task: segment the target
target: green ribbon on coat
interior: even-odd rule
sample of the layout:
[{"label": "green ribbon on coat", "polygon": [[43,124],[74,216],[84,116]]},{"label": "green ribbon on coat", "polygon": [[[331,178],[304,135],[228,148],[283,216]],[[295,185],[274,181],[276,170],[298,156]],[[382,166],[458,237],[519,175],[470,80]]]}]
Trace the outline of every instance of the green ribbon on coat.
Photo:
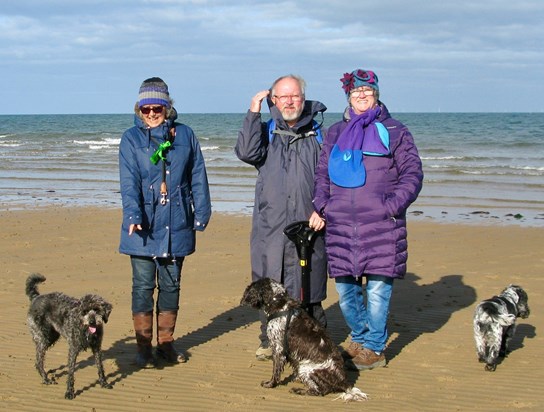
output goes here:
[{"label": "green ribbon on coat", "polygon": [[150,158],[151,162],[155,165],[162,159],[162,160],[166,160],[166,154],[171,146],[171,141],[167,141],[161,144],[160,144],[158,148],[153,154]]}]

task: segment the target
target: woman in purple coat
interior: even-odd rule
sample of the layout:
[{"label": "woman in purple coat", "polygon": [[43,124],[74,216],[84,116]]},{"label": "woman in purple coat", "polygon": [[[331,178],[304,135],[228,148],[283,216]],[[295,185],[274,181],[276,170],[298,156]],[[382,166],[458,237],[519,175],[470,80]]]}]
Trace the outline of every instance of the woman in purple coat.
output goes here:
[{"label": "woman in purple coat", "polygon": [[[335,279],[341,311],[351,331],[351,342],[344,354],[347,366],[362,370],[386,365],[384,351],[388,337],[387,322],[393,280],[403,278],[406,272],[407,250],[406,210],[416,199],[422,187],[423,175],[421,161],[412,136],[407,127],[392,118],[386,107],[379,99],[378,77],[374,72],[360,69],[344,75],[341,81],[349,103],[342,121],[331,126],[326,137],[315,174],[314,208],[326,221],[326,248],[329,276]],[[366,300],[362,295],[366,289]]]}]

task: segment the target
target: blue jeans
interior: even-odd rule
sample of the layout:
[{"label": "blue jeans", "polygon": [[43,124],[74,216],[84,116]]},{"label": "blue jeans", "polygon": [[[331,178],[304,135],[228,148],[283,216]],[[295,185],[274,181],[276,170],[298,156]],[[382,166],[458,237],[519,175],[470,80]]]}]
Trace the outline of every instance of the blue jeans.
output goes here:
[{"label": "blue jeans", "polygon": [[177,311],[179,307],[181,272],[184,258],[156,258],[137,256],[131,256],[132,274],[132,313],[143,313],[153,312],[154,306],[153,296],[155,287],[158,289],[157,298],[157,311]]},{"label": "blue jeans", "polygon": [[[352,276],[335,277],[336,289],[339,295],[339,304],[345,320],[351,331],[352,341],[362,344],[364,347],[380,353],[384,350],[388,337],[387,322],[389,311],[389,306],[393,284],[393,279],[388,277],[375,275],[365,275],[367,287],[363,288],[362,277],[357,279]],[[366,305],[364,299],[363,292],[366,288]]]}]

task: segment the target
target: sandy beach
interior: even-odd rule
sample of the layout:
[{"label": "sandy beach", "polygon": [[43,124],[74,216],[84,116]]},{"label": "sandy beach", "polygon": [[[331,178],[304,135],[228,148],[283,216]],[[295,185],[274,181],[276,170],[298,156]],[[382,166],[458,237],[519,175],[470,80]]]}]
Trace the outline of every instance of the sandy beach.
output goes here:
[{"label": "sandy beach", "polygon": [[[395,284],[389,323],[391,335],[386,353],[388,367],[348,375],[351,382],[370,396],[365,403],[344,404],[332,395],[324,397],[301,397],[288,390],[301,384],[289,380],[290,370],[284,371],[285,384],[273,389],[263,389],[259,383],[271,376],[271,362],[256,361],[254,353],[258,343],[257,312],[238,306],[243,290],[250,281],[249,246],[250,217],[214,214],[207,231],[198,234],[197,252],[186,259],[182,278],[182,295],[175,344],[188,355],[188,363],[139,371],[133,364],[135,346],[130,309],[131,277],[129,258],[118,253],[120,209],[62,208],[0,212],[2,226],[0,263],[2,284],[0,321],[4,329],[0,337],[0,409],[14,411],[101,411],[193,410],[229,411],[240,410],[275,411],[290,410],[447,411],[544,410],[544,371],[538,364],[544,345],[539,330],[544,324],[541,314],[544,308],[544,233],[543,228],[493,225],[487,226],[424,222],[409,222],[409,275]],[[61,291],[74,296],[97,292],[114,305],[103,344],[106,375],[114,387],[110,390],[100,388],[91,352],[80,353],[75,376],[76,399],[65,401],[67,350],[66,342],[62,340],[47,353],[46,367],[58,381],[58,385],[43,385],[34,367],[35,351],[26,323],[28,300],[24,293],[25,279],[32,272],[42,273],[48,280],[39,287],[42,293]],[[519,320],[511,354],[491,374],[476,359],[472,330],[472,313],[479,300],[498,294],[509,283],[518,283],[528,291],[531,317]],[[328,298],[324,303],[333,340],[340,345],[348,341],[348,331],[339,309],[334,284],[330,280]]]}]

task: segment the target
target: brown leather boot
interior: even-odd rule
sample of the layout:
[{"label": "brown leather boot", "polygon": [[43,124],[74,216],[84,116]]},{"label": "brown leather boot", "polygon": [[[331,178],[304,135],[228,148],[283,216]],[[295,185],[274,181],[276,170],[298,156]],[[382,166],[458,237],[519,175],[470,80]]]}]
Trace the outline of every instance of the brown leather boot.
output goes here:
[{"label": "brown leather boot", "polygon": [[351,369],[358,370],[364,370],[373,369],[379,367],[385,367],[387,363],[383,352],[378,354],[372,350],[363,347],[361,351],[357,355],[351,359],[351,362],[346,362],[346,366]]},{"label": "brown leather boot", "polygon": [[157,326],[158,330],[157,337],[157,355],[164,359],[166,362],[174,364],[187,362],[185,356],[181,353],[177,352],[173,344],[174,339],[173,337],[177,316],[177,311],[161,311],[157,313]]},{"label": "brown leather boot", "polygon": [[133,313],[133,321],[137,344],[137,354],[135,360],[136,365],[141,368],[154,365],[154,360],[152,350],[153,320],[153,312]]},{"label": "brown leather boot", "polygon": [[363,349],[362,344],[357,342],[351,341],[348,347],[342,350],[341,349],[341,354],[344,359],[347,360],[352,359],[359,355],[359,354]]}]

